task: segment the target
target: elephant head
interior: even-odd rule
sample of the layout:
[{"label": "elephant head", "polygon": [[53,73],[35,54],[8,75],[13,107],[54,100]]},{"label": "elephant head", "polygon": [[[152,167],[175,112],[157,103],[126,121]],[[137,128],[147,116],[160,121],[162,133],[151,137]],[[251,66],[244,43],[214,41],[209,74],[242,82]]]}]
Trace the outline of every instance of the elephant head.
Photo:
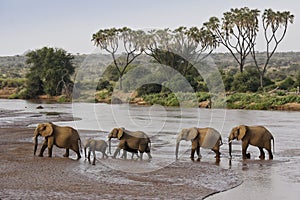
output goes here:
[{"label": "elephant head", "polygon": [[228,139],[229,147],[229,156],[232,157],[231,153],[232,149],[232,140],[236,139],[238,140],[242,140],[245,136],[247,131],[247,127],[245,125],[241,125],[236,127],[235,127],[232,129]]},{"label": "elephant head", "polygon": [[191,128],[189,129],[182,129],[182,130],[178,135],[176,142],[176,159],[178,159],[178,153],[180,141],[183,140],[189,141],[193,140],[198,136],[198,132],[197,128]]},{"label": "elephant head", "polygon": [[53,131],[52,123],[45,123],[41,124],[38,124],[38,125],[35,130],[34,133],[34,154],[35,156],[36,152],[38,144],[38,136],[48,137],[52,135]]},{"label": "elephant head", "polygon": [[109,152],[111,155],[111,138],[116,138],[121,139],[121,136],[122,138],[124,132],[124,128],[115,128],[109,133],[108,137],[109,145]]}]

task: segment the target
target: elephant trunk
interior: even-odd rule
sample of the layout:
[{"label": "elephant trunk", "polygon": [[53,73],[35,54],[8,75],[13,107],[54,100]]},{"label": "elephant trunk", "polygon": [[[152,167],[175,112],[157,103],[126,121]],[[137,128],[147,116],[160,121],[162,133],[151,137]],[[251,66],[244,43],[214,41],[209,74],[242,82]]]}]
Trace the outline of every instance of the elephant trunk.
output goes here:
[{"label": "elephant trunk", "polygon": [[36,152],[38,144],[38,136],[35,136],[34,139],[34,155],[36,155]]},{"label": "elephant trunk", "polygon": [[176,157],[176,160],[178,160],[178,154],[179,148],[180,140],[177,140],[176,145],[176,149],[175,153]]},{"label": "elephant trunk", "polygon": [[229,157],[232,158],[231,151],[232,153],[232,140],[229,139],[228,141],[229,147]]},{"label": "elephant trunk", "polygon": [[111,156],[111,138],[108,139],[109,145],[109,153]]}]

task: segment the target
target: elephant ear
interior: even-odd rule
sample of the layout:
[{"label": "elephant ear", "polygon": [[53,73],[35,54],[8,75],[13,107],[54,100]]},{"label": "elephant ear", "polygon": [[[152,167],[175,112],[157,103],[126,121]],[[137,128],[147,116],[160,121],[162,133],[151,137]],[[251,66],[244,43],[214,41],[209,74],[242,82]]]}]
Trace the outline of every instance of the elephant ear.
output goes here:
[{"label": "elephant ear", "polygon": [[52,135],[53,131],[53,129],[52,124],[48,123],[44,124],[43,125],[43,131],[42,129],[41,134],[43,137],[47,137]]},{"label": "elephant ear", "polygon": [[124,128],[119,128],[117,135],[117,138],[120,140],[123,135],[124,131]]},{"label": "elephant ear", "polygon": [[238,140],[242,140],[245,136],[247,131],[247,127],[245,125],[241,125],[240,127],[239,125],[239,132],[237,140],[238,138]]},{"label": "elephant ear", "polygon": [[198,132],[197,128],[191,128],[189,129],[188,129],[186,137],[186,140],[192,140],[196,138],[198,134]]}]

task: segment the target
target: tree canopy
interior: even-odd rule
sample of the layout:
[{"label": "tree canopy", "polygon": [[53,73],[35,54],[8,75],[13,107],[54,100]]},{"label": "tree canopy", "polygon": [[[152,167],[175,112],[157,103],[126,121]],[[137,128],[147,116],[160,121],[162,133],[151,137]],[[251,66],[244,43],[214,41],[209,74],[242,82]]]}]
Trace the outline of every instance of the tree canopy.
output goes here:
[{"label": "tree canopy", "polygon": [[71,80],[71,75],[74,73],[75,69],[72,63],[74,57],[63,49],[53,48],[44,47],[44,48],[33,51],[26,54],[27,58],[26,63],[30,65],[30,71],[26,74],[27,80],[27,95],[29,98],[34,97],[38,95],[46,94],[51,96],[60,95],[63,93],[70,97],[71,94],[73,83]]}]

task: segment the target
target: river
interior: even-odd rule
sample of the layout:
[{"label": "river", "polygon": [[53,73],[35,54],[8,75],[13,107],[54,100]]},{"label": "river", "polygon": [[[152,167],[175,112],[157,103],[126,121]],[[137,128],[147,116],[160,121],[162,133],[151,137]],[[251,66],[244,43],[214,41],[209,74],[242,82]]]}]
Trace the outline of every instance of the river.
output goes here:
[{"label": "river", "polygon": [[[113,127],[124,127],[130,130],[141,130],[147,133],[151,137],[152,143],[152,153],[153,159],[147,168],[115,168],[116,166],[110,165],[110,167],[120,170],[139,173],[144,172],[153,171],[166,166],[175,161],[175,157],[174,153],[176,137],[177,133],[183,128],[192,127],[213,127],[221,133],[224,145],[221,148],[221,160],[218,164],[221,168],[233,170],[237,173],[242,182],[242,184],[233,189],[210,196],[208,199],[298,199],[300,192],[300,136],[300,112],[270,111],[233,110],[219,109],[177,108],[167,108],[159,105],[149,106],[136,106],[124,104],[118,105],[83,103],[61,104],[48,104],[40,102],[40,104],[22,100],[0,100],[0,108],[8,110],[20,110],[20,112],[36,113],[36,115],[29,114],[26,118],[36,117],[45,112],[72,113],[75,118],[81,120],[61,122],[56,123],[60,125],[69,125],[77,128],[83,138],[91,137],[107,139],[107,134]],[[259,151],[256,147],[249,146],[248,150],[251,154],[251,160],[243,161],[241,157],[241,143],[237,142],[233,143],[233,157],[230,161],[228,157],[228,147],[227,138],[231,128],[239,124],[252,125],[262,125],[268,128],[275,138],[275,147],[274,160],[271,161],[267,160],[262,161],[258,159]],[[189,142],[182,142],[180,149],[180,160],[189,162],[189,154],[188,150],[190,146]],[[201,162],[210,163],[214,163],[214,154],[211,150],[201,149],[202,158]],[[0,118],[0,126],[2,127],[14,123],[14,121],[22,121],[25,117],[10,116],[12,117]],[[41,110],[36,109],[37,105],[41,105],[45,108]],[[37,124],[29,124],[29,126],[34,126]]]}]

